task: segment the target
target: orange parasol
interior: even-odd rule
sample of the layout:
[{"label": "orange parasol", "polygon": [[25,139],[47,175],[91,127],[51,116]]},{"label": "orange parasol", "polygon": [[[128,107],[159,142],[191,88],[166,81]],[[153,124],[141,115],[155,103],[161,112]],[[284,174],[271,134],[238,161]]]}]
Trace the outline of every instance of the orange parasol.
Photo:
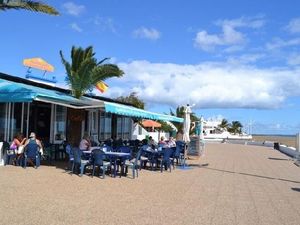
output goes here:
[{"label": "orange parasol", "polygon": [[161,124],[155,121],[151,120],[144,120],[142,123],[143,127],[146,127],[159,128],[161,127]]},{"label": "orange parasol", "polygon": [[23,61],[23,65],[33,68],[38,69],[45,71],[52,72],[54,71],[54,67],[48,63],[44,60],[40,58],[31,58],[29,59],[24,59]]}]

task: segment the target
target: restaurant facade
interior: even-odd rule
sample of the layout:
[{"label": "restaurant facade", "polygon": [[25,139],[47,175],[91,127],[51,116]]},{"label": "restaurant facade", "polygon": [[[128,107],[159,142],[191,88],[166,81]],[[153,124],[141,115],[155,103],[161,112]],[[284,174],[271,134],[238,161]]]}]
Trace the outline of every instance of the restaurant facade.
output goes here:
[{"label": "restaurant facade", "polygon": [[134,121],[141,118],[178,122],[183,122],[182,118],[151,112],[133,107],[132,105],[120,102],[107,98],[89,95],[85,95],[78,99],[74,98],[71,94],[70,90],[52,86],[50,85],[0,73],[0,141],[5,141],[10,142],[17,133],[23,133],[26,138],[30,132],[35,132],[39,138],[44,142],[58,144],[64,141],[71,143],[78,143],[86,131],[96,143],[103,141],[110,138],[128,140],[132,139],[132,133]]}]

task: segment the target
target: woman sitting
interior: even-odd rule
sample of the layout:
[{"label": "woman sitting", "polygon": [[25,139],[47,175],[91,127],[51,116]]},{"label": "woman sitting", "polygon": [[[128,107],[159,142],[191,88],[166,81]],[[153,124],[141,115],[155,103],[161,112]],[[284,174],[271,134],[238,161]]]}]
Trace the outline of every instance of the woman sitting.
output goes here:
[{"label": "woman sitting", "polygon": [[89,150],[89,149],[91,146],[90,135],[89,137],[88,133],[85,133],[79,145],[79,149],[83,151],[85,151]]},{"label": "woman sitting", "polygon": [[14,162],[12,163],[15,165],[19,165],[19,162],[21,157],[23,153],[24,148],[24,144],[26,140],[26,137],[25,139],[22,133],[18,133],[14,138],[10,146],[10,150],[14,150],[16,155],[16,158]]}]

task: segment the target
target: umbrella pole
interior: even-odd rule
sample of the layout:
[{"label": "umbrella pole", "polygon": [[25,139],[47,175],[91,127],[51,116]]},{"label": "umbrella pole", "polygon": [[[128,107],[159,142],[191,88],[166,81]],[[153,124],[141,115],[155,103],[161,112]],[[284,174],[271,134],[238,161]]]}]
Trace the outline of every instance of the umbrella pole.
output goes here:
[{"label": "umbrella pole", "polygon": [[186,164],[187,150],[187,146],[189,145],[185,144],[184,150],[184,154],[183,165],[183,169],[185,169]]}]

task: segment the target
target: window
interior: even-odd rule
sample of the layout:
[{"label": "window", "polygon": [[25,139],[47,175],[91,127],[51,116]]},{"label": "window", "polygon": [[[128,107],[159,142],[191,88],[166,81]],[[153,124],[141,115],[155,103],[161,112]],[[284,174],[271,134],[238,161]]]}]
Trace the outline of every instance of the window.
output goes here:
[{"label": "window", "polygon": [[131,135],[132,123],[132,122],[131,118],[127,117],[118,117],[117,120],[117,136],[118,140],[120,138],[125,140],[129,140]]},{"label": "window", "polygon": [[13,103],[12,105],[12,109],[11,126],[11,130],[12,134],[11,139],[12,139],[17,135],[15,134],[20,133],[22,132],[21,128],[22,120],[22,111],[23,103]]},{"label": "window", "polygon": [[56,112],[54,126],[54,141],[61,141],[65,140],[66,134],[66,122],[67,112],[67,108],[63,106],[56,105],[55,109]]},{"label": "window", "polygon": [[123,120],[122,122],[123,118],[121,117],[117,117],[117,139],[123,139],[122,130],[123,126],[122,125]]},{"label": "window", "polygon": [[132,122],[132,119],[128,117],[124,117],[126,118],[122,118],[124,119],[123,134],[123,139],[127,139],[127,140],[131,139]]},{"label": "window", "polygon": [[105,140],[109,138],[111,138],[112,132],[111,126],[112,122],[112,115],[110,113],[100,112],[99,129],[99,139],[101,140]]}]

